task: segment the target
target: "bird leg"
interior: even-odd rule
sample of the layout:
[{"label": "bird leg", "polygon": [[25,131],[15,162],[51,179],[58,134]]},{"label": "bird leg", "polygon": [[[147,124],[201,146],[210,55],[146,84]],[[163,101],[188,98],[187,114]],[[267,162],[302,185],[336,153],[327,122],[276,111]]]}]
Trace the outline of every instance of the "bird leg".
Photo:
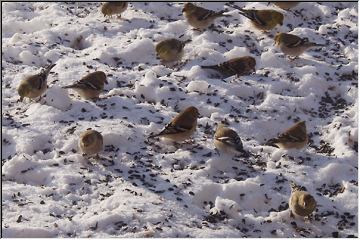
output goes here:
[{"label": "bird leg", "polygon": [[199,33],[203,32],[203,30],[195,28],[191,29],[194,31],[201,32]]},{"label": "bird leg", "polygon": [[295,218],[295,216],[291,210],[290,211],[290,218]]}]

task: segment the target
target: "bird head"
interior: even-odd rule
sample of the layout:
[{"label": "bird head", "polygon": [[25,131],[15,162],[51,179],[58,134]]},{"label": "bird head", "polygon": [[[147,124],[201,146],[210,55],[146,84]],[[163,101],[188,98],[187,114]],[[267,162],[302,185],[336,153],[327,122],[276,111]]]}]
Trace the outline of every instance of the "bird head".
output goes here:
[{"label": "bird head", "polygon": [[92,134],[88,134],[84,136],[81,141],[82,141],[82,144],[86,147],[90,146],[94,141],[95,139],[94,140],[94,135]]},{"label": "bird head", "polygon": [[282,13],[278,12],[274,12],[273,16],[274,20],[276,23],[281,25],[281,26],[283,25],[284,15]]},{"label": "bird head", "polygon": [[102,71],[97,71],[96,73],[95,71],[96,77],[97,79],[101,80],[105,83],[108,84],[107,78],[105,73]]},{"label": "bird head", "polygon": [[196,117],[197,118],[198,118],[200,114],[199,113],[198,109],[196,107],[192,106],[190,107],[188,107],[185,111],[191,114],[191,115]]},{"label": "bird head", "polygon": [[109,12],[108,5],[107,3],[104,3],[101,8],[101,11],[105,18],[108,14],[108,10]]},{"label": "bird head", "polygon": [[304,121],[300,121],[296,123],[293,127],[297,129],[298,132],[301,133],[306,134],[307,130],[306,129],[306,122]]},{"label": "bird head", "polygon": [[20,101],[23,101],[24,97],[28,96],[29,92],[30,94],[31,89],[29,85],[25,83],[21,84],[20,84],[17,90],[20,97]]},{"label": "bird head", "polygon": [[187,2],[188,3],[185,3],[183,8],[182,10],[183,14],[184,12],[188,13],[193,11],[195,9],[195,5],[191,3]]},{"label": "bird head", "polygon": [[284,33],[277,33],[274,39],[274,45],[278,45],[283,41]]},{"label": "bird head", "polygon": [[248,69],[252,71],[253,72],[255,72],[256,62],[255,58],[249,56],[248,59],[247,63],[248,65]]}]

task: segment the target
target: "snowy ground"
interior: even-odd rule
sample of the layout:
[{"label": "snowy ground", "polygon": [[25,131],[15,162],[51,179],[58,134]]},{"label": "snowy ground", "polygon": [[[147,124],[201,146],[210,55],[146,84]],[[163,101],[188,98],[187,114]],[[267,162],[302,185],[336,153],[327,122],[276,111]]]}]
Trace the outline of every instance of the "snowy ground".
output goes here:
[{"label": "snowy ground", "polygon": [[[200,3],[204,7],[215,10],[228,8],[231,16],[217,20],[215,26],[219,31],[195,32],[186,24],[181,12],[183,3],[131,3],[123,18],[106,20],[99,11],[100,3],[2,3],[2,228],[4,237],[243,237],[335,237],[358,236],[358,170],[358,96],[358,48],[357,3],[301,3],[292,12],[285,12],[285,24],[268,34],[252,29],[250,23],[235,10],[227,7],[222,3]],[[146,141],[148,135],[159,130],[181,110],[191,105],[197,106],[201,114],[194,142],[175,146],[159,141]],[[225,119],[239,134],[246,149],[254,154],[249,158],[233,158],[219,157],[214,150],[213,139],[215,124]],[[36,72],[50,62],[57,63],[49,77],[47,95],[39,102],[18,102],[16,87],[24,76]],[[227,59],[251,54],[258,61],[256,74],[239,78],[233,77],[224,80],[215,78],[198,66],[219,63]],[[326,44],[326,48],[314,49],[304,54],[301,59],[290,63],[273,44],[273,36],[277,31],[292,32],[320,43]],[[95,103],[81,100],[72,92],[60,88],[95,70],[105,71],[109,81],[101,100]],[[306,149],[298,151],[286,151],[262,145],[268,139],[274,137],[300,119],[306,120],[310,141]],[[290,193],[290,179],[303,186],[317,199],[318,206],[311,222],[289,218],[288,201]],[[179,69],[163,67],[155,57],[154,44],[167,38],[193,39],[185,48],[184,66]],[[105,148],[102,161],[89,163],[82,157],[77,146],[78,136],[89,127],[103,133]],[[241,7],[276,8],[265,3],[236,3]],[[81,35],[80,45],[74,44]]]}]

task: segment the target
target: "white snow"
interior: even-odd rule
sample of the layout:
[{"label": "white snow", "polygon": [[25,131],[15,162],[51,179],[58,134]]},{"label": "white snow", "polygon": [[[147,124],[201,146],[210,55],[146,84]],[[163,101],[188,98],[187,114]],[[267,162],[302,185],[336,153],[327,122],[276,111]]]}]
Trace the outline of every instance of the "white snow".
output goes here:
[{"label": "white snow", "polygon": [[[284,25],[268,33],[253,29],[249,21],[223,2],[202,2],[197,5],[217,11],[228,8],[230,16],[215,20],[216,30],[194,31],[185,21],[181,11],[184,3],[166,2],[132,2],[121,18],[103,18],[98,2],[2,2],[2,237],[147,237],[334,237],[358,236],[358,45],[357,4],[349,2],[303,2],[290,11],[285,11],[265,2],[236,2],[242,8],[275,9],[285,14]],[[168,142],[147,139],[150,134],[159,132],[178,112],[191,105],[199,109],[198,127],[192,141],[174,145]],[[213,136],[216,126],[221,121],[225,121],[239,134],[245,149],[251,153],[250,157],[218,155],[214,149]],[[318,204],[311,223],[300,218],[290,219],[288,207],[291,180],[305,187],[315,198]],[[310,141],[307,147],[301,150],[285,150],[263,145],[267,140],[274,137],[300,119],[305,120]],[[24,77],[39,72],[41,68],[50,63],[56,63],[48,78],[48,88],[41,100],[18,102],[17,86]],[[74,91],[61,88],[96,70],[105,71],[108,83],[97,102],[82,101]],[[293,33],[326,46],[307,51],[297,60],[289,61],[273,43],[273,36],[280,31]],[[218,64],[233,57],[253,56],[257,62],[255,74],[222,79],[200,65]],[[167,38],[192,39],[185,47],[183,62],[172,67],[160,65],[155,53],[155,44]],[[104,139],[104,149],[98,161],[84,159],[78,148],[79,135],[88,128],[101,132]]]}]

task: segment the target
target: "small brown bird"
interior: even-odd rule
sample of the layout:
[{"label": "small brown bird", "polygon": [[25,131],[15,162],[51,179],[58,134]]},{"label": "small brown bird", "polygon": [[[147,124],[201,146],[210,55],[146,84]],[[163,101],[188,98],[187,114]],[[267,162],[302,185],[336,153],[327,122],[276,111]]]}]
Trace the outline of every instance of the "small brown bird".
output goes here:
[{"label": "small brown bird", "polygon": [[225,62],[221,63],[217,65],[205,66],[201,66],[201,68],[208,69],[212,69],[217,71],[222,74],[225,78],[235,75],[240,76],[247,75],[252,73],[255,72],[256,61],[254,57],[248,56],[244,56],[246,57],[240,57],[231,59]]},{"label": "small brown bird", "polygon": [[278,7],[285,10],[289,10],[289,9],[294,7],[298,5],[300,2],[293,1],[289,1],[287,2],[270,2],[272,3]]},{"label": "small brown bird", "polygon": [[160,133],[153,135],[149,136],[149,138],[157,137],[161,137],[172,140],[172,141],[179,142],[183,141],[191,137],[191,135],[195,132],[197,124],[197,119],[199,115],[198,108],[192,106],[185,109],[185,110],[181,112],[168,124],[165,127]]},{"label": "small brown bird", "polygon": [[103,139],[102,135],[98,131],[92,130],[87,130],[80,135],[79,144],[79,149],[80,147],[82,153],[85,155],[91,156],[92,155],[97,154],[103,150]]},{"label": "small brown bird", "polygon": [[22,80],[19,85],[17,89],[19,96],[20,94],[20,99],[18,100],[22,101],[26,97],[32,99],[36,98],[40,96],[46,91],[47,87],[47,78],[49,74],[51,69],[55,66],[55,64],[51,64],[44,69],[39,73],[34,75],[31,75]]},{"label": "small brown bird", "polygon": [[301,38],[295,35],[286,33],[277,33],[275,37],[275,44],[280,47],[281,51],[286,55],[290,56],[297,57],[302,54],[310,48],[313,47],[321,47],[325,45],[318,44],[313,42],[309,42],[308,38]]},{"label": "small brown bird", "polygon": [[227,15],[222,14],[226,12],[225,10],[224,10],[217,12],[200,7],[197,6],[191,3],[185,3],[182,11],[189,24],[190,25],[196,29],[201,30],[203,30],[209,27],[214,22],[216,18],[220,17],[229,16]]},{"label": "small brown bird", "polygon": [[182,58],[184,53],[183,49],[185,45],[189,42],[191,42],[191,40],[182,41],[175,39],[171,38],[173,39],[167,39],[160,42],[156,45],[155,49],[158,57],[164,62],[169,62],[178,61]]},{"label": "small brown bird", "polygon": [[265,10],[243,9],[235,5],[231,5],[231,7],[232,7],[239,10],[239,13],[249,19],[252,23],[254,27],[258,29],[263,31],[267,31],[271,30],[277,26],[279,23],[279,25],[283,25],[284,15],[280,12],[273,10]]},{"label": "small brown bird", "polygon": [[128,2],[106,2],[102,4],[101,11],[105,17],[108,16],[118,15],[119,18],[121,18],[121,14],[126,10],[128,6]]},{"label": "small brown bird", "polygon": [[88,74],[78,81],[73,84],[66,86],[62,87],[65,88],[70,88],[76,91],[81,97],[82,98],[87,100],[91,99],[95,100],[97,99],[104,88],[104,84],[107,83],[106,76],[104,72],[100,71],[97,71],[92,73]]},{"label": "small brown bird", "polygon": [[308,138],[307,134],[305,121],[300,121],[288,129],[286,130],[276,138],[275,138],[268,140],[266,144],[269,145],[285,149],[289,149],[293,148],[300,149],[304,147],[305,147],[308,142]]},{"label": "small brown bird", "polygon": [[215,133],[214,138],[214,144],[217,149],[222,152],[227,153],[231,153],[235,154],[240,153],[243,151],[243,145],[240,138],[236,132],[222,124],[219,124]]},{"label": "small brown bird", "polygon": [[305,191],[302,191],[301,188],[291,181],[290,185],[291,187],[291,195],[289,199],[290,216],[294,218],[294,215],[298,216],[305,217],[309,216],[315,209],[317,204],[316,205],[316,201],[312,195]]}]

